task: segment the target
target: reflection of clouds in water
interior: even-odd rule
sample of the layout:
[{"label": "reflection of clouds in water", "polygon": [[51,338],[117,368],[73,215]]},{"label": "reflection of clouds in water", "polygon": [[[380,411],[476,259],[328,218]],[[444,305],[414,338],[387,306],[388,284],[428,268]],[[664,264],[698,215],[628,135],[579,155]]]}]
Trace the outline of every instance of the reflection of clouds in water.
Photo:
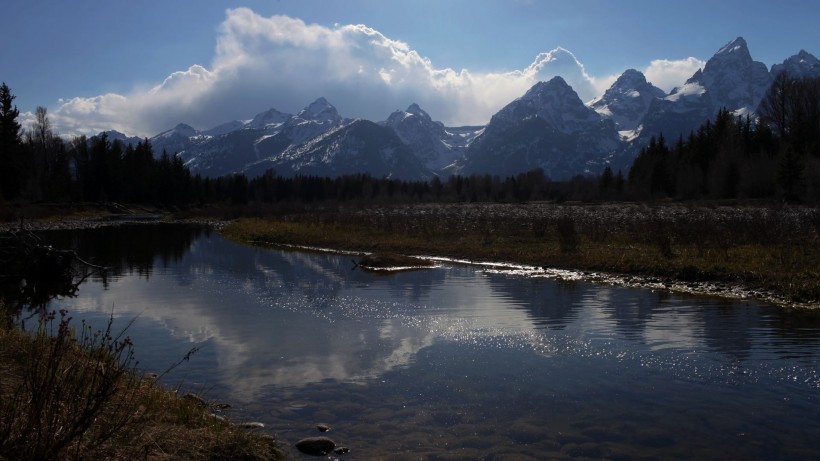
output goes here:
[{"label": "reflection of clouds in water", "polygon": [[649,347],[652,351],[667,349],[674,349],[691,350],[701,348],[704,340],[696,332],[703,331],[703,319],[696,312],[677,310],[675,312],[653,317],[644,333],[644,337]]},{"label": "reflection of clouds in water", "polygon": [[[187,338],[189,342],[196,343],[203,342],[213,337],[219,336],[219,324],[206,315],[202,315],[202,308],[197,295],[191,294],[188,288],[180,290],[177,284],[162,277],[153,277],[149,280],[135,277],[122,277],[107,289],[102,289],[102,285],[85,283],[81,288],[78,298],[74,300],[65,300],[60,303],[71,302],[71,310],[79,312],[92,312],[111,313],[123,327],[126,321],[136,317],[138,322],[143,319],[150,320],[164,328],[171,336]],[[96,329],[105,325],[95,325]]]},{"label": "reflection of clouds in water", "polygon": [[[296,325],[290,324],[287,331],[270,332],[270,336],[257,335],[244,338],[249,354],[245,356],[228,355],[235,349],[222,338],[217,339],[220,358],[219,372],[225,385],[230,387],[235,398],[250,402],[268,386],[276,386],[280,388],[298,388],[308,384],[330,380],[339,382],[362,383],[378,377],[394,368],[406,366],[413,361],[419,350],[432,344],[434,339],[432,335],[407,326],[397,319],[383,319],[382,324],[389,324],[390,336],[384,336],[384,330],[377,327],[367,329],[356,335],[340,331],[334,333],[325,331],[318,335],[312,335],[305,341],[305,333],[298,328],[310,325],[298,325],[298,319],[292,319],[297,321]],[[303,319],[309,324],[311,319]]]},{"label": "reflection of clouds in water", "polygon": [[742,353],[751,347],[757,310],[718,309],[696,308],[678,299],[660,300],[656,292],[593,285],[587,282],[546,280],[539,269],[533,278],[513,271],[491,270],[456,265],[384,276],[350,270],[350,256],[256,249],[232,244],[217,236],[195,240],[189,253],[147,279],[127,274],[104,289],[97,283],[83,285],[78,299],[61,302],[74,304],[73,310],[108,313],[113,305],[115,317],[139,317],[162,326],[172,338],[207,345],[209,357],[216,360],[216,370],[199,369],[238,399],[252,399],[267,387],[296,388],[327,380],[352,383],[363,382],[414,362],[419,352],[438,341],[531,351],[543,357],[568,356],[608,357],[618,360],[637,360],[657,368],[702,366],[685,354],[693,350],[715,349],[733,357],[747,357]]},{"label": "reflection of clouds in water", "polygon": [[[97,284],[85,284],[72,310],[103,313],[115,303],[114,315],[120,319],[139,315],[138,322],[151,321],[163,327],[169,335],[195,343],[207,341],[216,358],[218,370],[207,379],[219,378],[220,385],[228,388],[237,399],[250,399],[266,386],[297,386],[329,380],[361,382],[411,362],[419,350],[432,344],[434,337],[424,322],[408,321],[407,313],[415,308],[394,302],[378,302],[355,296],[336,296],[340,283],[310,283],[320,265],[310,264],[297,284],[276,282],[278,270],[269,269],[254,276],[246,272],[238,277],[229,271],[203,269],[201,265],[192,271],[198,274],[191,286],[180,289],[175,271],[147,279],[123,277],[105,291]],[[338,301],[330,311],[321,311],[313,301],[313,296]],[[260,287],[268,288],[265,297],[258,296]],[[256,261],[257,267],[269,267],[268,263]],[[307,295],[304,289],[308,286],[313,287]]]}]

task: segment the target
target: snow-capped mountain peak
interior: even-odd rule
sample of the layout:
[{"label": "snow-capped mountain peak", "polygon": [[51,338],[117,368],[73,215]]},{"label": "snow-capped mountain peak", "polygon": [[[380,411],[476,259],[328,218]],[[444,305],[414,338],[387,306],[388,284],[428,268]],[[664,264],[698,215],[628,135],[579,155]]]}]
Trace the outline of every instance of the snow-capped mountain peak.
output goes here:
[{"label": "snow-capped mountain peak", "polygon": [[163,132],[156,136],[158,138],[170,138],[168,137],[188,138],[199,135],[199,132],[191,126],[184,123],[178,123],[173,129]]},{"label": "snow-capped mountain peak", "polygon": [[503,108],[493,118],[516,120],[528,117],[540,117],[555,130],[567,133],[577,131],[578,127],[590,123],[598,122],[599,118],[597,113],[583,104],[577,93],[559,75],[548,81],[537,83],[522,96]]},{"label": "snow-capped mountain peak", "polygon": [[747,43],[744,38],[739,36],[721,48],[714,56],[731,55],[740,55],[744,60],[747,56],[751,60],[751,56],[749,52]]},{"label": "snow-capped mountain peak", "polygon": [[292,115],[284,113],[272,108],[264,112],[257,114],[247,125],[248,128],[257,129],[265,129],[272,126],[278,126],[288,120]]},{"label": "snow-capped mountain peak", "polygon": [[428,113],[423,110],[418,104],[414,103],[413,103],[407,108],[406,113],[414,115],[419,116],[426,119],[431,120],[431,118]]},{"label": "snow-capped mountain peak", "polygon": [[812,77],[820,77],[820,60],[810,53],[801,49],[799,53],[788,58],[780,64],[772,65],[771,73],[774,77],[785,71],[790,75],[797,78]]},{"label": "snow-capped mountain peak", "polygon": [[662,90],[647,82],[643,73],[633,69],[627,69],[604,94],[590,103],[590,107],[600,114],[604,118],[612,119],[618,126],[620,131],[631,132],[638,129],[644,116],[648,110],[653,100],[662,98],[666,95]]},{"label": "snow-capped mountain peak", "polygon": [[560,77],[555,77],[548,81],[537,83],[522,96],[510,103],[493,116],[483,133],[468,147],[462,167],[461,174],[487,173],[500,174],[512,174],[540,167],[549,177],[562,179],[589,168],[594,163],[604,163],[620,147],[621,143],[614,123],[604,119],[592,109],[584,105],[574,90]]},{"label": "snow-capped mountain peak", "polygon": [[324,97],[320,97],[302,110],[297,116],[298,118],[320,122],[326,122],[336,123],[341,121],[342,119],[335,107],[327,101]]},{"label": "snow-capped mountain peak", "polygon": [[404,111],[398,110],[392,113],[385,122],[385,125],[395,128],[400,122],[410,117],[416,117],[419,119],[418,123],[434,123],[428,113],[421,108],[417,103],[413,103]]},{"label": "snow-capped mountain peak", "polygon": [[647,81],[641,71],[627,69],[604,94],[585,105],[575,90],[566,83],[584,69],[571,53],[561,48],[540,55],[525,72],[541,81],[497,112],[485,127],[447,127],[431,118],[418,104],[412,103],[404,110],[396,110],[381,124],[343,119],[325,97],[320,97],[293,116],[271,109],[246,122],[234,121],[200,132],[184,123],[151,139],[156,152],[176,153],[195,173],[214,176],[236,172],[259,173],[272,167],[280,174],[339,174],[369,168],[388,177],[401,177],[400,168],[408,168],[421,177],[431,174],[514,174],[540,167],[553,180],[600,171],[604,165],[627,169],[641,147],[652,137],[662,133],[669,140],[696,129],[723,107],[739,115],[755,110],[777,72],[787,71],[796,77],[820,76],[820,60],[803,50],[770,69],[752,59],[746,40],[739,36],[723,46],[683,84],[667,94]]},{"label": "snow-capped mountain peak", "polygon": [[690,92],[677,89],[671,94],[694,93],[691,89],[697,85],[703,88],[709,111],[712,115],[722,108],[727,108],[738,113],[750,113],[756,108],[771,83],[772,78],[765,64],[753,60],[750,54],[745,39],[738,37],[721,48],[713,57],[709,59],[704,67],[687,80],[682,89],[689,87]]},{"label": "snow-capped mountain peak", "polygon": [[429,114],[414,102],[404,111],[398,110],[392,113],[384,123],[385,127],[392,129],[403,143],[411,149],[427,168],[433,171],[443,171],[457,161],[470,143],[480,132],[481,127],[467,127],[445,128],[441,122],[433,121]]}]

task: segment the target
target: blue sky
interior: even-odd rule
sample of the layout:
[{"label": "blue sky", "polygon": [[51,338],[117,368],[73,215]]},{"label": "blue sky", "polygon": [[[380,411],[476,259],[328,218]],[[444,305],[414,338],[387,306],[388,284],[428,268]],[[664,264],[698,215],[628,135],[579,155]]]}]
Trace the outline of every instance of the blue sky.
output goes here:
[{"label": "blue sky", "polygon": [[228,120],[248,118],[271,107],[294,113],[321,95],[327,97],[344,116],[383,120],[393,111],[417,102],[435,118],[450,124],[486,123],[491,115],[536,82],[560,73],[586,101],[598,95],[622,72],[631,67],[645,72],[649,80],[667,90],[685,79],[722,46],[739,35],[747,40],[753,58],[770,66],[804,49],[816,55],[820,52],[819,1],[688,0],[684,2],[580,0],[427,0],[409,1],[343,0],[191,1],[163,0],[118,1],[6,0],[3,7],[8,19],[0,30],[0,79],[11,87],[21,111],[32,112],[37,105],[47,106],[56,130],[66,134],[88,133],[110,128],[146,137],[185,121],[202,130]]}]

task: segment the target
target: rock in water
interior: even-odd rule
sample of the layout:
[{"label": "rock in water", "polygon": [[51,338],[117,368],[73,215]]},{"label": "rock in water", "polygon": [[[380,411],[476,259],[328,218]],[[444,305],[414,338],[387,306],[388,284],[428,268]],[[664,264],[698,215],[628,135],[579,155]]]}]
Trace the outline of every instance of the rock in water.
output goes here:
[{"label": "rock in water", "polygon": [[331,429],[329,425],[323,423],[319,423],[316,427],[320,432],[327,432]]},{"label": "rock in water", "polygon": [[301,452],[309,455],[320,456],[328,455],[335,447],[335,443],[327,437],[309,437],[300,440],[295,444],[296,448]]}]

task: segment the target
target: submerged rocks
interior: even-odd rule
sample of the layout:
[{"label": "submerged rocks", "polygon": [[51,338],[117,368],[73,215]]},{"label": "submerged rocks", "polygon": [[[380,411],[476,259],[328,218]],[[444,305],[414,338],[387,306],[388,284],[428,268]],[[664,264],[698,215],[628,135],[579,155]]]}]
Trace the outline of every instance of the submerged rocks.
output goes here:
[{"label": "submerged rocks", "polygon": [[310,437],[299,440],[295,445],[299,451],[305,454],[316,456],[323,456],[328,454],[334,450],[335,446],[335,442],[328,437],[320,436],[318,437]]}]

